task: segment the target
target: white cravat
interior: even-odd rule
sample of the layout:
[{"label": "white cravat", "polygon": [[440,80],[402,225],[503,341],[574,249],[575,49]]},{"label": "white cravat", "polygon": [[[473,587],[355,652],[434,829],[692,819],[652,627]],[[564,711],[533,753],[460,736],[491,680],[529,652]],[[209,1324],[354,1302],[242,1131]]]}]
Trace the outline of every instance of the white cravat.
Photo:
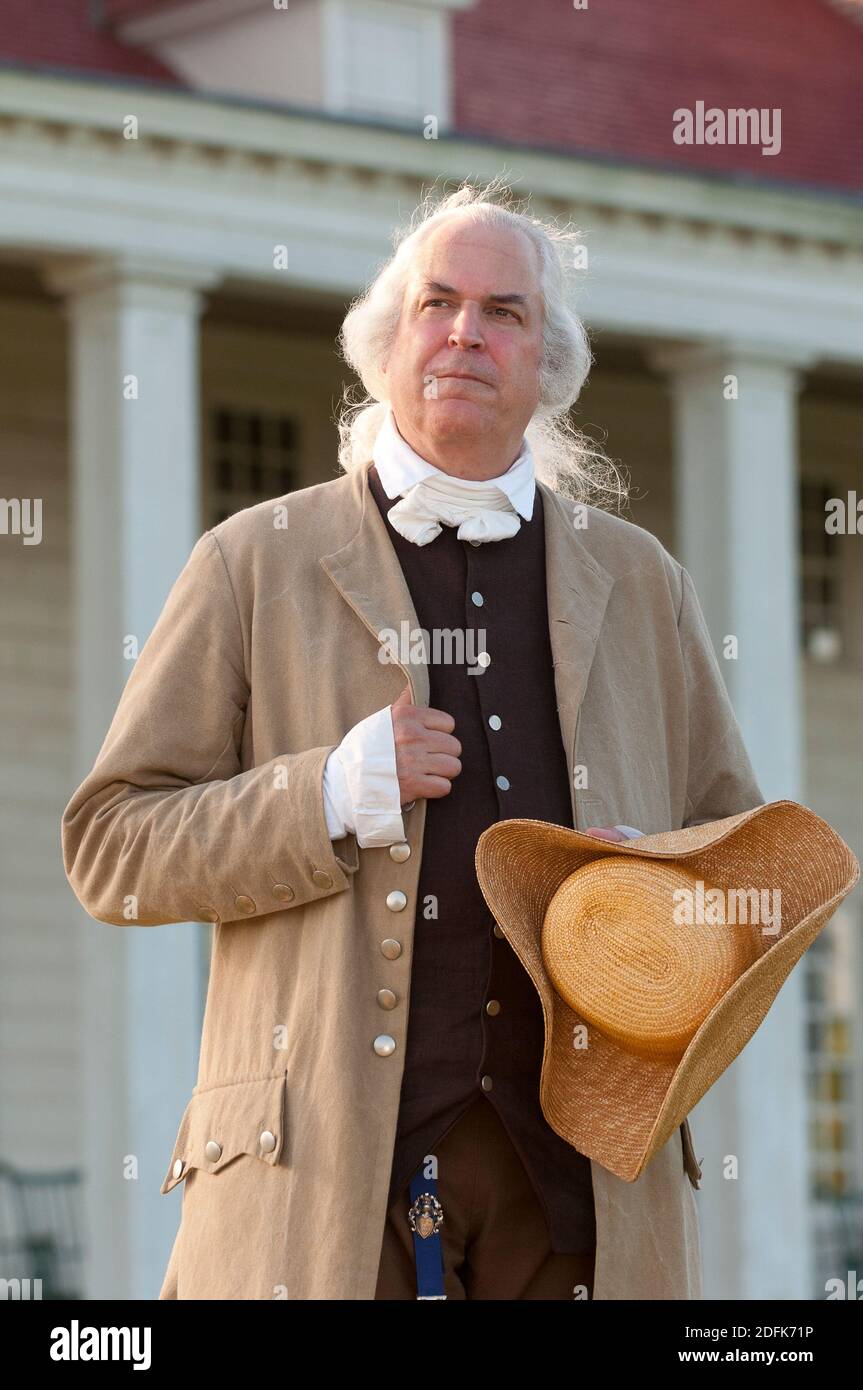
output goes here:
[{"label": "white cravat", "polygon": [[418,455],[405,440],[397,428],[392,410],[389,406],[373,449],[373,458],[386,496],[402,498],[387,514],[388,523],[405,538],[418,545],[427,545],[440,534],[443,525],[458,526],[458,539],[479,543],[510,538],[519,531],[522,516],[529,521],[533,513],[535,489],[535,473],[532,453],[525,437],[518,457],[506,471],[494,479],[483,481],[456,478],[437,468]]}]

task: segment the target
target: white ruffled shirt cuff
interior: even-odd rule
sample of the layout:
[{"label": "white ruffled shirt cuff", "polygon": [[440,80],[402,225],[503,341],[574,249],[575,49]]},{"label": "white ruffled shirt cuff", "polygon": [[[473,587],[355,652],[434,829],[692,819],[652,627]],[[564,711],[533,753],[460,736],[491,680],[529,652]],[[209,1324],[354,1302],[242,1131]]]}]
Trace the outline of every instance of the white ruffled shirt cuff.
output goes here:
[{"label": "white ruffled shirt cuff", "polygon": [[391,711],[389,705],[366,718],[353,727],[326,760],[323,778],[324,806],[330,839],[338,839],[349,833],[355,833],[360,848],[383,847],[405,841],[397,771]]}]

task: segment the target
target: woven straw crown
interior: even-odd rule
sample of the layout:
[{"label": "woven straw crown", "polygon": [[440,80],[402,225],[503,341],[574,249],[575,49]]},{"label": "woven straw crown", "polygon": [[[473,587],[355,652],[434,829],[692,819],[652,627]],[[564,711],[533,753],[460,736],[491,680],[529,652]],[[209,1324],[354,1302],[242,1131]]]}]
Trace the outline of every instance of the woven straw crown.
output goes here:
[{"label": "woven straw crown", "polygon": [[699,877],[680,864],[613,856],[597,860],[573,872],[556,891],[547,908],[542,931],[542,955],[549,977],[559,994],[583,1018],[628,1051],[652,1061],[677,1061],[682,1057],[696,1030],[734,982],[762,952],[760,928],[747,923],[718,926],[675,920],[682,894],[698,895]]}]

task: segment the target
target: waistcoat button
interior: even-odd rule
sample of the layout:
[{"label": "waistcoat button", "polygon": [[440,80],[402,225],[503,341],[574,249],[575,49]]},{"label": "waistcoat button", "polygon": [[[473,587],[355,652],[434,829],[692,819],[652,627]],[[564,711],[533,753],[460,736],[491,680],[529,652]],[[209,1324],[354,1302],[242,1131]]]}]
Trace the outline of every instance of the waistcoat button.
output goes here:
[{"label": "waistcoat button", "polygon": [[396,1045],[395,1040],[389,1035],[383,1034],[377,1036],[374,1040],[373,1045],[374,1051],[378,1056],[387,1057],[391,1055],[395,1051]]},{"label": "waistcoat button", "polygon": [[383,955],[388,959],[392,960],[396,959],[400,956],[402,949],[400,941],[390,938],[382,940],[380,948]]},{"label": "waistcoat button", "polygon": [[488,1001],[486,1005],[486,1013],[490,1016],[495,1016],[500,1013],[501,1005],[498,1000],[493,999]]},{"label": "waistcoat button", "polygon": [[502,790],[508,790],[510,787],[510,782],[506,776],[501,775],[496,778],[496,785]]},{"label": "waistcoat button", "polygon": [[383,988],[377,992],[377,1001],[380,1007],[389,1010],[395,1008],[397,1003],[397,996],[391,989]]},{"label": "waistcoat button", "polygon": [[386,904],[389,909],[394,912],[403,910],[407,903],[407,896],[400,890],[394,890],[387,895]]},{"label": "waistcoat button", "polygon": [[501,719],[498,715],[494,714],[489,716],[488,723],[491,729],[496,731],[500,729],[502,723]]},{"label": "waistcoat button", "polygon": [[482,1089],[488,1093],[492,1088],[493,1083],[490,1075],[487,1074],[482,1077],[481,1082]]},{"label": "waistcoat button", "polygon": [[479,607],[483,605],[484,601],[483,595],[478,591],[474,591],[471,595],[471,599],[474,605]]},{"label": "waistcoat button", "polygon": [[411,851],[410,845],[406,842],[394,843],[389,848],[390,858],[397,862],[404,862],[410,857]]}]

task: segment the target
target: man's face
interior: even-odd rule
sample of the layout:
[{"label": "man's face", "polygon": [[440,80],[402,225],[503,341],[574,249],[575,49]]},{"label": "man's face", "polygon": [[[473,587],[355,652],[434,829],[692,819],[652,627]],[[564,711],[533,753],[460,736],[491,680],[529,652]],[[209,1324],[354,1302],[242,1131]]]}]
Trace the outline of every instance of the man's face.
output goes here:
[{"label": "man's face", "polygon": [[476,224],[455,216],[431,233],[419,250],[407,284],[395,341],[385,367],[394,417],[401,434],[418,453],[442,468],[448,455],[460,470],[474,460],[503,472],[516,458],[524,431],[538,404],[542,333],[538,255],[529,239],[518,230]]}]

